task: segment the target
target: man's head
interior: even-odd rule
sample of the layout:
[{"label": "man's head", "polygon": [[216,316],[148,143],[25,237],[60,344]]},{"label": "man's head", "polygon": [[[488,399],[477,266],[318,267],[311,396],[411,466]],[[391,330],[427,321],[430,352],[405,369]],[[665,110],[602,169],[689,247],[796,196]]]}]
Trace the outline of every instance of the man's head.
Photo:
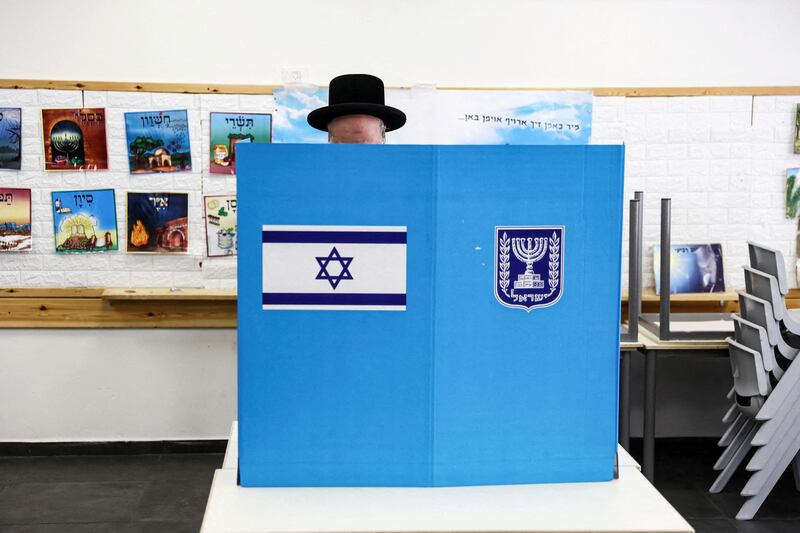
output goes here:
[{"label": "man's head", "polygon": [[398,109],[385,105],[383,82],[377,77],[364,74],[350,74],[336,77],[332,80],[329,87],[329,105],[312,111],[308,116],[308,123],[315,128],[329,133],[329,143],[376,144],[385,143],[385,133],[402,127],[406,120],[405,114]]},{"label": "man's head", "polygon": [[332,144],[385,144],[385,139],[386,127],[384,123],[380,118],[368,115],[356,114],[352,115],[346,115],[335,118],[328,123],[328,142]]}]

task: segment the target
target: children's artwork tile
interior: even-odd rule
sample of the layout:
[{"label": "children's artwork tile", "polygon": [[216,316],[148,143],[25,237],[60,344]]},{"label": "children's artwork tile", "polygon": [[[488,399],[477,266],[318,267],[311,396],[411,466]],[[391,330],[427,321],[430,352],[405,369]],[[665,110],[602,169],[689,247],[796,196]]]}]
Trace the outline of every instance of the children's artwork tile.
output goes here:
[{"label": "children's artwork tile", "polygon": [[126,138],[130,170],[131,174],[188,171],[192,170],[188,116],[186,109],[166,111],[130,112],[125,114]]},{"label": "children's artwork tile", "polygon": [[32,247],[31,228],[31,190],[19,188],[0,188],[0,252],[30,251]]},{"label": "children's artwork tile", "polygon": [[108,170],[105,109],[101,108],[85,108],[81,109],[42,109],[42,124],[44,155],[44,167],[46,171],[101,170]]},{"label": "children's artwork tile", "polygon": [[[671,246],[670,269],[670,293],[702,293],[725,292],[722,246],[718,243],[703,243],[701,244],[677,244]],[[660,245],[654,245],[653,252],[653,262],[656,287],[656,293],[660,295]]]},{"label": "children's artwork tile", "polygon": [[798,176],[800,176],[800,168],[787,168],[786,183],[786,215],[787,219],[794,219],[800,217],[800,182],[798,182]]},{"label": "children's artwork tile", "polygon": [[237,238],[236,195],[225,195],[223,196],[208,196],[204,198],[206,222],[207,252],[208,257],[221,257],[237,255]]},{"label": "children's artwork tile", "polygon": [[184,193],[160,192],[129,192],[127,196],[127,253],[181,253],[188,251],[188,194]]},{"label": "children's artwork tile", "polygon": [[21,108],[6,108],[0,107],[0,169],[17,170],[21,168]]},{"label": "children's artwork tile", "polygon": [[118,250],[118,238],[115,195],[114,189],[95,189],[97,190],[57,191],[52,192],[55,245],[57,253],[80,253],[114,251]]},{"label": "children's artwork tile", "polygon": [[236,167],[235,148],[237,144],[254,142],[267,143],[271,142],[272,130],[272,114],[242,113],[221,113],[211,112],[210,117],[210,174],[236,174]]},{"label": "children's artwork tile", "polygon": [[795,120],[795,129],[794,150],[794,154],[800,154],[800,104],[797,104]]}]

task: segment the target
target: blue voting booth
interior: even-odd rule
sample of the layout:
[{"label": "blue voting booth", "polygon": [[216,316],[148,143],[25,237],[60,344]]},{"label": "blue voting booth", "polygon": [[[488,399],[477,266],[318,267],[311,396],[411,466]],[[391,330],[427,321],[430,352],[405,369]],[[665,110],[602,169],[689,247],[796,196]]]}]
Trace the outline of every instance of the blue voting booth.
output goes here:
[{"label": "blue voting booth", "polygon": [[242,486],[438,486],[611,480],[615,472],[620,306],[620,277],[624,149],[620,146],[414,146],[249,144],[237,146],[239,254],[238,298],[239,342],[239,467]]}]

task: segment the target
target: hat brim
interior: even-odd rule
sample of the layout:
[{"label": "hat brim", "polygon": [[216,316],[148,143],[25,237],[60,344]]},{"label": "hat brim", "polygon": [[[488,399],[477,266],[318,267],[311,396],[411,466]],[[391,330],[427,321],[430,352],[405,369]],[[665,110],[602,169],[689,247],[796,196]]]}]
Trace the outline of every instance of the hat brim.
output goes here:
[{"label": "hat brim", "polygon": [[347,115],[365,115],[374,116],[383,120],[387,132],[399,129],[406,123],[406,115],[401,111],[393,107],[379,104],[363,103],[344,103],[324,107],[311,111],[307,118],[309,124],[316,129],[323,131],[328,131],[328,125],[333,119]]}]

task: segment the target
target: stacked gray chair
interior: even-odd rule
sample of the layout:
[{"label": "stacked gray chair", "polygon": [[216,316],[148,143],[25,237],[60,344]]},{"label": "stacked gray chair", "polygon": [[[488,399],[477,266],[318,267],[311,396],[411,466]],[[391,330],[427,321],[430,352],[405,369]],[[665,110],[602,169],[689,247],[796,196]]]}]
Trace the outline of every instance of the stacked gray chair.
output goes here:
[{"label": "stacked gray chair", "polygon": [[800,489],[800,388],[800,364],[792,364],[800,346],[800,324],[786,309],[784,298],[789,290],[782,255],[779,251],[748,242],[750,267],[745,267],[746,292],[739,292],[740,316],[734,316],[735,336],[728,340],[734,385],[728,396],[735,401],[722,420],[729,426],[719,443],[725,449],[713,468],[721,471],[710,490],[713,494],[723,489],[752,448],[757,448],[745,468],[752,473],[741,494],[747,498],[737,515],[740,520],[752,519],[782,474],[791,464],[796,486]]},{"label": "stacked gray chair", "polygon": [[800,348],[800,323],[789,312],[785,305],[785,302],[779,288],[779,283],[776,277],[751,267],[745,267],[745,280],[747,293],[759,297],[771,303],[774,316],[774,319],[778,321],[787,343],[795,347]]}]

